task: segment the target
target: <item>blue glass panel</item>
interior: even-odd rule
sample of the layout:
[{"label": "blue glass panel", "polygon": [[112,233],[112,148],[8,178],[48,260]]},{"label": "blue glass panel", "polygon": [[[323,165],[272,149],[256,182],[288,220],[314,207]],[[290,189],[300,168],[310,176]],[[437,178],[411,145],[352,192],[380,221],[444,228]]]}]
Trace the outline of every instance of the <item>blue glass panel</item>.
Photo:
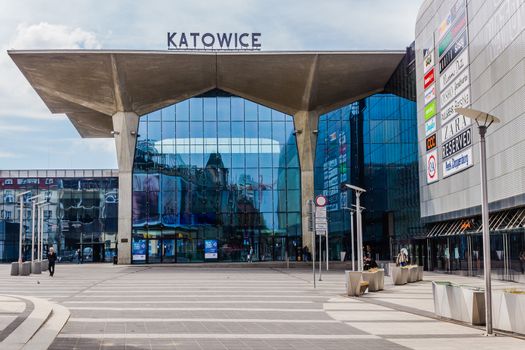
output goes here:
[{"label": "blue glass panel", "polygon": [[190,120],[195,121],[202,121],[203,119],[203,99],[197,98],[194,98],[190,99]]},{"label": "blue glass panel", "polygon": [[205,97],[207,98],[203,98],[203,102],[204,108],[203,106],[204,120],[207,121],[217,121],[217,98],[213,97]]},{"label": "blue glass panel", "polygon": [[189,120],[190,110],[190,100],[185,100],[175,105],[176,111],[176,121],[184,121]]},{"label": "blue glass panel", "polygon": [[231,99],[231,120],[234,121],[243,121],[244,119],[244,100],[240,98],[234,97],[232,98]]}]

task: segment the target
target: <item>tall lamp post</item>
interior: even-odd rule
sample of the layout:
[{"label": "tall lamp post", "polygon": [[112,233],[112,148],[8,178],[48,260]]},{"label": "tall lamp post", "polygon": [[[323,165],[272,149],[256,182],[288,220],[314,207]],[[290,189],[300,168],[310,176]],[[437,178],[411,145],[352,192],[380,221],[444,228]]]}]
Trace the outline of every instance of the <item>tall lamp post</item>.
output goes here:
[{"label": "tall lamp post", "polygon": [[23,212],[24,206],[24,195],[31,193],[31,191],[26,191],[17,195],[17,196],[20,200],[20,215],[19,236],[19,256],[18,260],[19,266],[19,271],[21,271],[21,267],[23,259],[22,256],[23,233],[23,222],[24,210]]},{"label": "tall lamp post", "polygon": [[356,196],[356,206],[357,216],[356,214],[357,222],[357,242],[358,250],[357,248],[358,267],[358,271],[363,271],[363,264],[362,229],[362,220],[361,216],[360,195],[366,192],[366,190],[362,188],[349,184],[345,184],[346,187],[351,189],[355,192]]},{"label": "tall lamp post", "polygon": [[486,146],[485,137],[487,129],[494,123],[498,123],[501,121],[498,118],[487,113],[469,108],[456,108],[456,112],[476,122],[480,136],[480,162],[481,184],[482,206],[483,251],[484,257],[485,300],[486,335],[493,335],[492,322],[492,309],[491,286],[491,262],[490,237],[489,218],[488,205],[487,182],[486,153]]},{"label": "tall lamp post", "polygon": [[350,214],[350,227],[351,247],[351,251],[352,267],[352,271],[355,271],[355,251],[354,244],[355,246],[354,239],[354,222],[353,218],[355,210],[351,208],[347,207],[345,207],[341,209],[344,209],[349,210]]},{"label": "tall lamp post", "polygon": [[34,259],[35,239],[35,211],[37,208],[37,199],[43,196],[41,195],[43,194],[39,194],[28,199],[32,201],[32,210],[31,215],[32,213],[31,235],[32,239],[31,240],[31,256],[32,272],[33,270]]}]

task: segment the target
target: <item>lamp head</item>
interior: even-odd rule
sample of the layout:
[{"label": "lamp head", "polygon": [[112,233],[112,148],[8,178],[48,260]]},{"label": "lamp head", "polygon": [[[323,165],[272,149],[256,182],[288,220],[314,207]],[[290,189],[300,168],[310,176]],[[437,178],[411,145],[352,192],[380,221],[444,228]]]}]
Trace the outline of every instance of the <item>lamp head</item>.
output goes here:
[{"label": "lamp head", "polygon": [[362,188],[349,184],[345,184],[345,186],[357,192],[363,193],[367,191],[366,190]]},{"label": "lamp head", "polygon": [[499,123],[500,121],[498,118],[485,112],[482,112],[474,109],[468,108],[456,108],[455,111],[459,114],[464,116],[475,121],[478,126],[483,126],[487,128],[493,123]]}]

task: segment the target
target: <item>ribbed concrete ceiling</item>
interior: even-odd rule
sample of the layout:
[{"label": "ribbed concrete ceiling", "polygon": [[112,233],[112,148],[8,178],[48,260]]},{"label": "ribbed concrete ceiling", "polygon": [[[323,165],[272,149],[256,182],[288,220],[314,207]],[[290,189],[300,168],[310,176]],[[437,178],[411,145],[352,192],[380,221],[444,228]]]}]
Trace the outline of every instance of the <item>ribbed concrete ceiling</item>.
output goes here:
[{"label": "ribbed concrete ceiling", "polygon": [[180,52],[156,51],[63,51],[23,51],[11,50],[9,54],[52,113],[65,113],[83,137],[111,137],[112,123],[111,116],[118,111],[133,111],[141,115],[210,90],[217,88],[292,115],[300,111],[312,111],[325,112],[382,90],[404,55],[404,51],[346,52]]}]

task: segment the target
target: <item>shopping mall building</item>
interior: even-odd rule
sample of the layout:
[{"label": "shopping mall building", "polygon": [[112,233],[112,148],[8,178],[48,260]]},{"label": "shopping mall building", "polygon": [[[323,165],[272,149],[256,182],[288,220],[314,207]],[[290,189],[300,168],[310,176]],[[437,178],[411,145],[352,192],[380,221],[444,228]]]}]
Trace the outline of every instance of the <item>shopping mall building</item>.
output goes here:
[{"label": "shopping mall building", "polygon": [[[524,248],[525,198],[525,164],[519,159],[525,152],[522,133],[525,107],[524,1],[504,0],[495,2],[426,0],[421,7],[416,24],[415,42],[403,51],[285,52],[208,50],[204,51],[9,51],[10,56],[52,113],[65,113],[82,137],[115,138],[119,171],[1,171],[0,259],[16,259],[11,232],[17,232],[19,221],[13,202],[15,194],[31,188],[32,195],[43,190],[51,200],[46,219],[46,244],[54,244],[62,257],[81,248],[92,261],[110,260],[117,250],[119,263],[154,263],[208,261],[245,261],[252,248],[255,261],[301,259],[303,246],[311,246],[307,201],[321,194],[328,198],[329,257],[335,261],[350,250],[350,211],[356,198],[343,186],[350,183],[368,190],[362,197],[364,240],[381,260],[389,260],[402,245],[408,247],[413,259],[431,269],[477,271],[483,258],[480,248],[479,141],[476,127],[454,111],[458,107],[470,107],[497,115],[503,122],[488,131],[489,185],[494,254],[505,273],[519,267],[518,252]],[[31,223],[24,222],[27,246]]]}]

